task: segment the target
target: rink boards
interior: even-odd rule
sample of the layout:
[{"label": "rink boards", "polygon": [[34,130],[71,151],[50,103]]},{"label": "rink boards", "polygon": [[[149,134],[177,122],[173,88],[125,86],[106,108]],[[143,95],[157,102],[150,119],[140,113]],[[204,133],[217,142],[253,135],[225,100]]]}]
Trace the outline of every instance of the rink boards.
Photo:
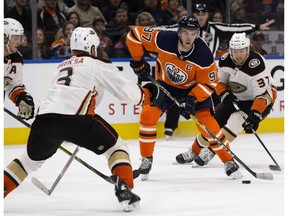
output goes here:
[{"label": "rink boards", "polygon": [[[106,92],[100,105],[96,108],[96,112],[113,125],[123,139],[138,139],[139,119],[141,108],[133,105],[122,103],[115,97]],[[267,119],[262,122],[257,132],[261,133],[284,132],[284,61],[283,57],[272,58],[271,57],[266,59],[271,72],[271,74],[278,89],[278,97],[275,103],[273,110]],[[60,61],[26,61],[23,67],[23,80],[28,90],[34,98],[36,107],[38,106],[39,102],[44,96],[46,91],[50,84],[51,79],[55,69],[58,65]],[[27,138],[30,130],[21,123],[5,113],[4,116],[4,145],[15,144],[22,144],[27,142]],[[193,136],[198,132],[194,122],[188,121],[181,117],[178,128],[175,132],[175,136]],[[122,74],[128,78],[137,82],[139,81],[129,66],[129,60],[117,59],[113,59],[112,61],[119,69]],[[159,139],[163,137],[163,133],[165,116],[162,116],[157,126]],[[14,113],[17,113],[17,108],[6,98],[4,105],[8,109]],[[155,62],[152,58],[149,62],[152,67],[152,73],[155,73]],[[28,123],[31,124],[33,121],[29,119]]]}]

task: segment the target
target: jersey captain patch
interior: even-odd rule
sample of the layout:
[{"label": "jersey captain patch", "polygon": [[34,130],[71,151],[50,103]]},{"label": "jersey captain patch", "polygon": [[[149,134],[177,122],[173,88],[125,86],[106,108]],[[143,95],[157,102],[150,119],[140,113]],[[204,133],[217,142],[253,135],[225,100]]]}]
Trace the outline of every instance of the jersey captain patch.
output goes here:
[{"label": "jersey captain patch", "polygon": [[258,66],[259,64],[260,66],[260,60],[255,58],[253,60],[252,58],[249,62],[249,66],[250,68],[254,68]]},{"label": "jersey captain patch", "polygon": [[168,77],[171,81],[171,82],[176,84],[180,84],[184,83],[187,79],[187,74],[178,67],[176,65],[169,63],[168,62],[165,66],[165,70]]}]

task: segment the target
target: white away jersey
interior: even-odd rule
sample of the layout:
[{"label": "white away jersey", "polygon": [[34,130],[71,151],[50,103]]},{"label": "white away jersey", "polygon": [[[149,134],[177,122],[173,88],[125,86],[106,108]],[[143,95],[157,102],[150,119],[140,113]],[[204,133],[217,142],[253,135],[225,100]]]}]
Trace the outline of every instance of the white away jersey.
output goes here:
[{"label": "white away jersey", "polygon": [[18,52],[14,53],[7,56],[8,57],[4,57],[4,90],[5,92],[11,100],[15,103],[15,96],[12,97],[12,94],[20,90],[23,91],[25,90],[25,87],[22,82],[22,78],[23,76],[22,71],[23,59],[22,55]]},{"label": "white away jersey", "polygon": [[109,61],[88,56],[73,56],[69,59],[62,62],[57,68],[57,72],[53,79],[51,87],[48,90],[45,99],[40,104],[38,114],[52,113],[72,115],[84,115],[88,114],[95,115],[94,111],[97,99],[97,103],[98,105],[105,90],[106,90],[123,102],[137,104],[142,101],[142,90],[140,86],[122,75],[116,66],[115,66]]},{"label": "white away jersey", "polygon": [[245,62],[241,67],[237,67],[235,63],[233,62],[229,53],[222,55],[219,61],[219,83],[223,83],[228,85],[228,89],[230,89],[237,98],[242,101],[251,100],[253,101],[256,97],[262,95],[267,92],[272,98],[272,92],[271,87],[273,84],[273,79],[268,68],[264,58],[260,54],[255,52],[251,52],[249,56]]}]

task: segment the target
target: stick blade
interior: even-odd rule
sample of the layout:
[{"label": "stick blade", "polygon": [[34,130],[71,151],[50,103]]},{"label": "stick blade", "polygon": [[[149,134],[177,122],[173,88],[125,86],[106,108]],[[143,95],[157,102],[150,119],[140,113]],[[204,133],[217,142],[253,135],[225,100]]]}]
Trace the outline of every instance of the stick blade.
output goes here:
[{"label": "stick blade", "polygon": [[42,190],[45,194],[50,195],[51,193],[48,188],[44,186],[37,178],[33,177],[32,176],[31,181],[38,189]]},{"label": "stick blade", "polygon": [[274,176],[270,173],[256,173],[256,178],[266,180],[273,180],[274,178]]},{"label": "stick blade", "polygon": [[275,165],[269,165],[270,170],[275,171],[282,171],[280,167]]}]

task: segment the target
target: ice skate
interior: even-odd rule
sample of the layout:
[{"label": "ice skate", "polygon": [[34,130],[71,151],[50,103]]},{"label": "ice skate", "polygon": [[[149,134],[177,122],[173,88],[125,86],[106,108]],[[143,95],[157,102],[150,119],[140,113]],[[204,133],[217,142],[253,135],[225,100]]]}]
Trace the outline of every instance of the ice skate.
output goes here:
[{"label": "ice skate", "polygon": [[176,161],[181,164],[187,163],[191,163],[194,159],[196,156],[196,155],[193,151],[192,153],[192,149],[190,147],[189,150],[176,156]]},{"label": "ice skate", "polygon": [[166,141],[167,140],[171,139],[171,138],[173,134],[173,129],[169,128],[165,128],[164,133]]},{"label": "ice skate", "polygon": [[115,185],[115,195],[117,196],[118,200],[122,205],[123,211],[125,212],[129,212],[134,210],[138,208],[139,206],[140,200],[141,200],[139,196],[133,193],[129,188],[126,183],[120,182],[119,183]]},{"label": "ice skate", "polygon": [[225,173],[230,177],[234,179],[238,179],[243,177],[243,176],[240,171],[239,168],[239,166],[233,159],[229,161],[224,164],[225,166]]},{"label": "ice skate", "polygon": [[199,154],[200,155],[197,155],[194,159],[193,164],[192,162],[192,167],[197,167],[207,165],[212,159],[215,155],[214,151],[213,153],[209,148],[203,148]]},{"label": "ice skate", "polygon": [[139,169],[141,176],[141,180],[144,181],[148,179],[149,177],[149,173],[152,168],[153,158],[153,156],[149,157],[142,157],[141,164],[139,168]]}]

